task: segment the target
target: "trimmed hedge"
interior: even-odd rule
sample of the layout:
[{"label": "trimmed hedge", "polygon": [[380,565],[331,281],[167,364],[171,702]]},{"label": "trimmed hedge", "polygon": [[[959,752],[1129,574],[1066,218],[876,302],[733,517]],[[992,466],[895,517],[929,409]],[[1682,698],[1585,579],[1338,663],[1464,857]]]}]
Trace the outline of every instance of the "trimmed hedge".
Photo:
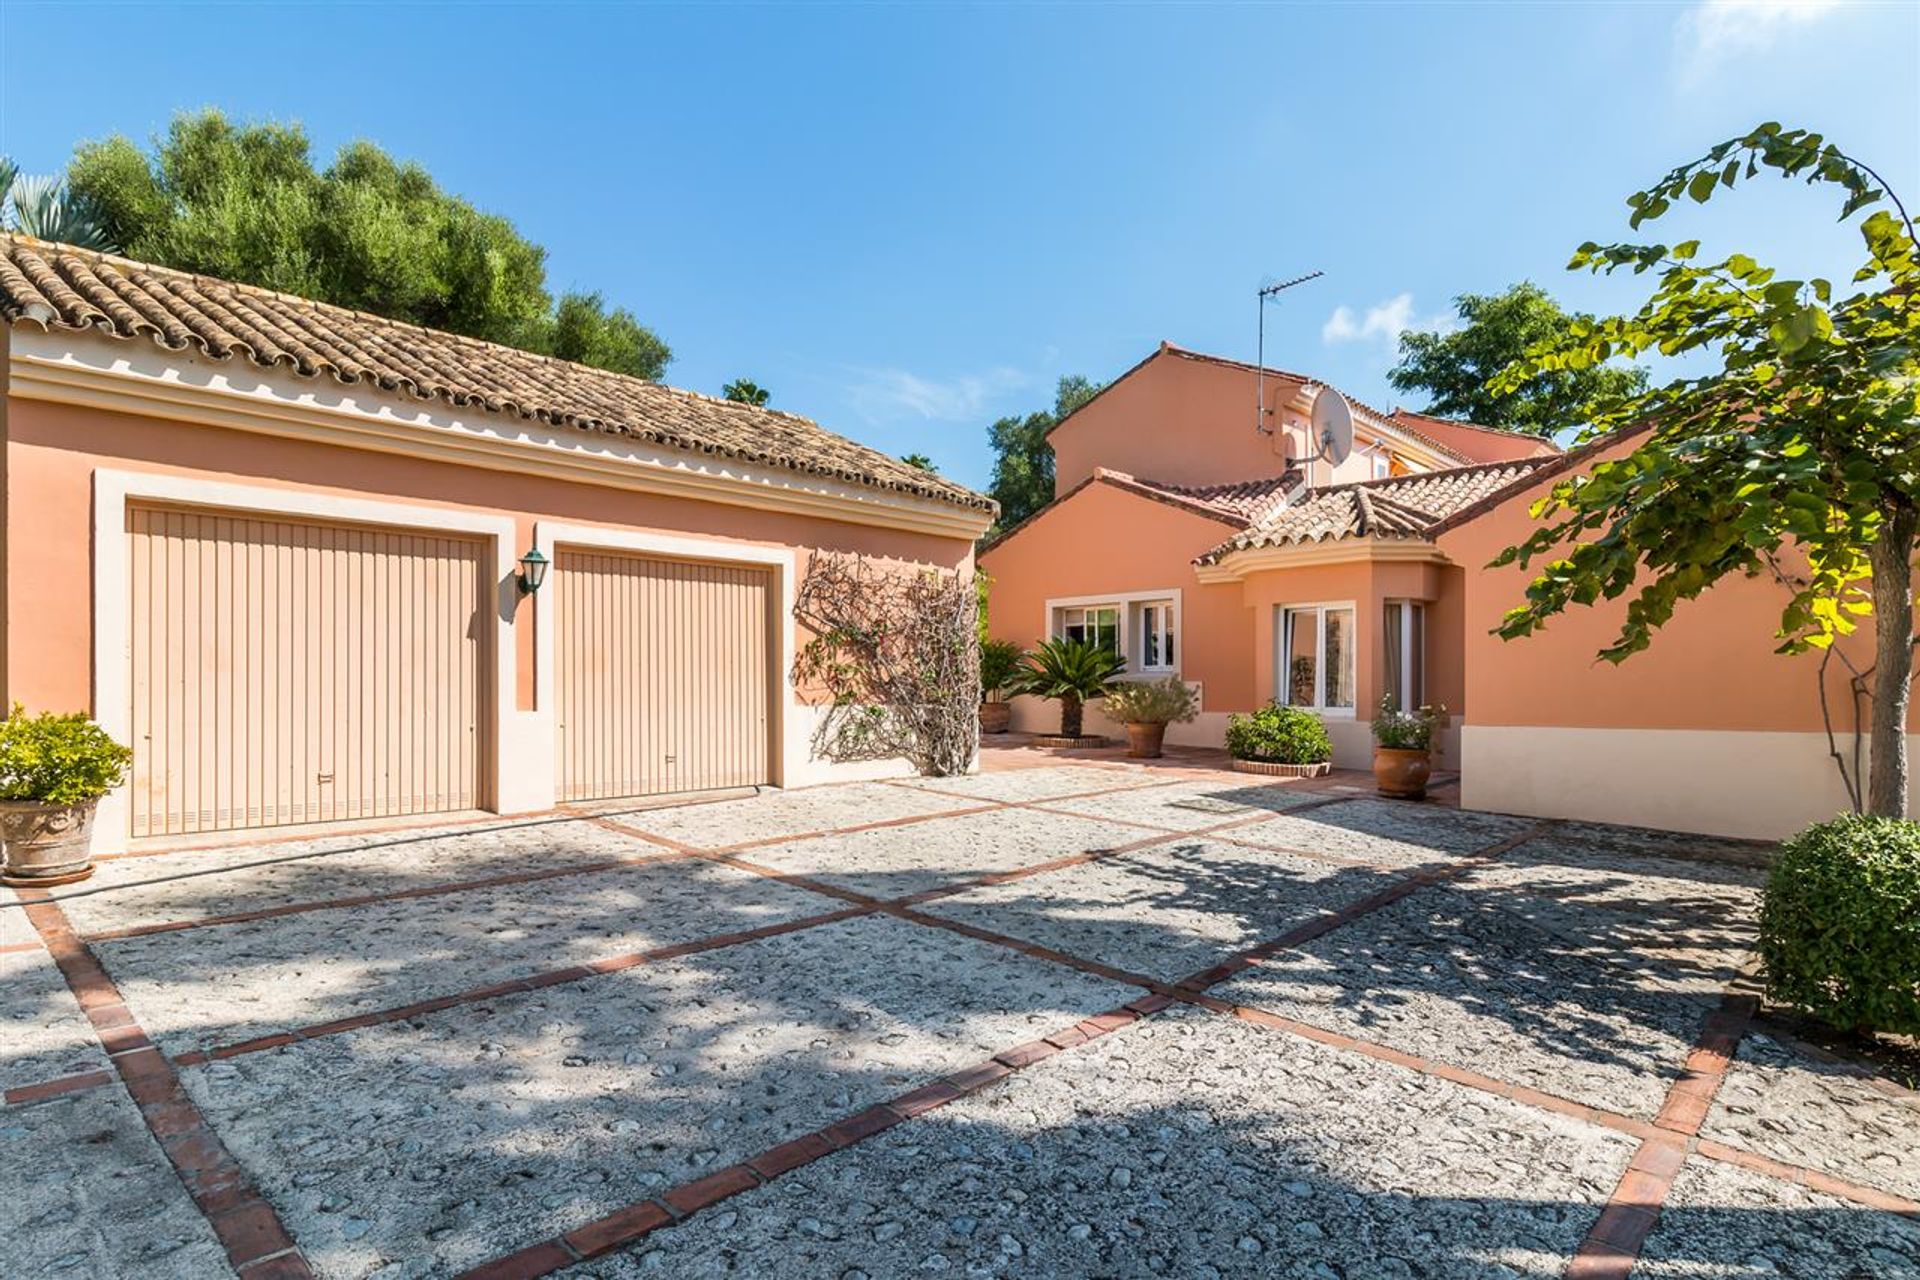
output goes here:
[{"label": "trimmed hedge", "polygon": [[1920,822],[1880,817],[1848,815],[1807,829],[1782,845],[1765,893],[1760,918],[1760,950],[1765,962],[1769,995],[1849,1031],[1879,1030],[1920,1036]]},{"label": "trimmed hedge", "polygon": [[1318,717],[1298,708],[1270,703],[1249,714],[1230,716],[1226,734],[1226,744],[1231,755],[1237,759],[1286,764],[1313,764],[1331,760],[1331,743],[1324,725]]}]

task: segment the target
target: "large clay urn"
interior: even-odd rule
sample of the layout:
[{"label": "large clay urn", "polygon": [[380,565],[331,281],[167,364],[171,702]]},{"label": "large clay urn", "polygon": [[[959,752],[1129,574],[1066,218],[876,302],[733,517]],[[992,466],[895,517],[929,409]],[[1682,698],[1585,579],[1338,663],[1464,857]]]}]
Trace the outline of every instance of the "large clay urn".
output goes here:
[{"label": "large clay urn", "polygon": [[1375,746],[1373,768],[1377,790],[1384,796],[1415,799],[1424,797],[1431,770],[1431,754],[1429,750],[1416,750]]}]

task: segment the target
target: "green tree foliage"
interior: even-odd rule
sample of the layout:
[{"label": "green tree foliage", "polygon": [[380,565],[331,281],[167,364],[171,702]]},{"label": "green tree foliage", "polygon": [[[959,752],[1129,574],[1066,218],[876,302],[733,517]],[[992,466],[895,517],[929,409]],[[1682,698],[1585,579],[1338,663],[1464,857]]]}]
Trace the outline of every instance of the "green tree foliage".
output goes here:
[{"label": "green tree foliage", "polygon": [[123,782],[132,757],[130,749],[112,739],[97,723],[84,713],[27,715],[18,702],[0,725],[0,800],[68,805],[95,801]]},{"label": "green tree foliage", "polygon": [[1871,615],[1875,628],[1868,810],[1897,817],[1906,806],[1906,739],[1914,650],[1912,566],[1920,520],[1920,267],[1912,221],[1873,171],[1815,134],[1770,123],[1714,147],[1628,200],[1633,228],[1659,218],[1681,199],[1701,203],[1766,171],[1840,189],[1842,220],[1873,209],[1858,225],[1867,256],[1844,299],[1827,279],[1787,279],[1742,253],[1703,264],[1698,244],[1584,244],[1569,268],[1654,275],[1654,291],[1635,314],[1573,325],[1563,339],[1538,347],[1495,380],[1501,390],[1519,390],[1537,379],[1655,350],[1666,356],[1708,355],[1719,368],[1598,404],[1589,438],[1630,427],[1648,427],[1631,452],[1559,481],[1532,509],[1541,526],[1496,561],[1538,568],[1523,605],[1506,614],[1497,634],[1524,637],[1568,607],[1632,595],[1619,636],[1600,656],[1617,663],[1646,648],[1676,607],[1730,574],[1773,574],[1787,593],[1776,637],[1783,654],[1827,648]]},{"label": "green tree foliage", "polygon": [[726,384],[723,388],[723,397],[729,401],[757,406],[766,406],[770,399],[770,392],[749,379],[739,378]]},{"label": "green tree foliage", "polygon": [[999,520],[987,536],[992,536],[1022,522],[1054,498],[1054,455],[1045,435],[1054,425],[1099,393],[1102,387],[1079,375],[1060,378],[1053,407],[1022,416],[1003,417],[988,428],[995,461],[989,494],[1000,504]]},{"label": "green tree foliage", "polygon": [[86,197],[76,194],[58,177],[22,175],[11,158],[0,156],[0,230],[15,231],[42,239],[109,251],[114,248],[96,209]]},{"label": "green tree foliage", "polygon": [[1331,760],[1331,741],[1324,724],[1319,718],[1301,709],[1270,702],[1251,713],[1230,715],[1226,735],[1226,746],[1234,758],[1264,762],[1301,765],[1322,763]]},{"label": "green tree foliage", "polygon": [[1428,394],[1427,413],[1545,438],[1591,422],[1597,404],[1641,392],[1648,382],[1645,370],[1603,363],[1545,374],[1510,395],[1495,394],[1487,383],[1538,344],[1562,342],[1575,324],[1592,324],[1593,315],[1567,313],[1538,285],[1524,280],[1495,295],[1462,294],[1453,301],[1462,324],[1452,331],[1408,331],[1400,337],[1399,362],[1387,376],[1397,391]]},{"label": "green tree foliage", "polygon": [[130,257],[304,296],[397,319],[648,378],[662,375],[671,351],[626,309],[609,309],[598,293],[567,293],[556,305],[546,288],[544,249],[523,237],[510,222],[443,191],[420,165],[398,162],[368,141],[346,145],[324,171],[315,167],[305,132],[298,125],[232,123],[216,110],[178,116],[150,154],[122,135],[78,146],[68,173],[73,192],[97,211],[105,235]]},{"label": "green tree foliage", "polygon": [[902,455],[901,460],[910,466],[931,474],[938,474],[938,467],[928,455],[918,451]]}]

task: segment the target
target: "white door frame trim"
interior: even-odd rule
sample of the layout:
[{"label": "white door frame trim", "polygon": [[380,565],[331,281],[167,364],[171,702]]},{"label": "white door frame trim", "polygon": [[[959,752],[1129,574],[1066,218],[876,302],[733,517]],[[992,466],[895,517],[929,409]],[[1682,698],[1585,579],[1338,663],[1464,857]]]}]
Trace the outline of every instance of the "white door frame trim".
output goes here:
[{"label": "white door frame trim", "polygon": [[[515,652],[510,574],[516,562],[514,521],[510,518],[415,504],[338,496],[322,491],[229,483],[182,475],[99,469],[93,475],[93,715],[115,740],[132,743],[131,586],[126,510],[130,501],[153,501],[292,519],[370,524],[478,535],[491,546],[487,572],[496,586],[490,687],[481,690],[483,706],[491,704],[490,743],[481,778],[489,808],[502,812],[549,807],[551,796],[531,804],[518,783],[526,738],[514,726]],[[91,843],[96,854],[124,849],[130,837],[130,803],[126,784],[102,799]]]},{"label": "white door frame trim", "polygon": [[[535,526],[535,544],[551,562],[557,562],[559,548],[565,546],[622,551],[673,558],[770,568],[776,577],[775,596],[778,608],[773,652],[779,668],[769,675],[773,695],[771,739],[779,744],[773,764],[775,785],[789,787],[803,776],[810,749],[804,718],[795,713],[791,676],[795,654],[793,612],[797,582],[797,557],[794,549],[642,531],[542,520]],[[554,720],[556,692],[555,612],[548,602],[538,602],[535,612],[536,694],[538,713],[547,727],[549,795],[557,795]]]}]

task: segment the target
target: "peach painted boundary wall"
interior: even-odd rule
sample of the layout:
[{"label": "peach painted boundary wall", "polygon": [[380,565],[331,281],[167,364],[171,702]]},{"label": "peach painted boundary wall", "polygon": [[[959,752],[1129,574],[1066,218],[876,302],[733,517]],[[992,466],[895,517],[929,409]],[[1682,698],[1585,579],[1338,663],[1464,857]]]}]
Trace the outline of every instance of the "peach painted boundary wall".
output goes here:
[{"label": "peach painted boundary wall", "polygon": [[[464,411],[455,423],[443,406],[368,397],[362,387],[336,435],[316,397],[340,398],[338,388],[90,335],[48,335],[0,330],[10,355],[4,423],[5,546],[0,552],[5,695],[36,709],[92,709],[111,725],[126,713],[123,641],[127,595],[118,582],[126,542],[124,517],[100,505],[148,495],[174,502],[412,527],[438,527],[488,537],[499,605],[492,642],[495,759],[484,773],[491,808],[517,813],[551,806],[553,790],[549,644],[538,644],[543,600],[521,596],[511,583],[520,552],[537,541],[627,541],[703,558],[775,565],[783,609],[815,551],[855,552],[906,564],[971,569],[971,531],[946,534],[880,527],[887,513],[860,511],[858,523],[758,505],[747,467],[733,488],[748,506],[566,478],[561,450],[591,449],[599,466],[622,442]],[[20,355],[59,352],[105,386],[162,382],[179,414],[206,397],[209,418],[261,426],[235,429],[21,395]],[[811,759],[810,736],[820,714],[785,683],[793,651],[805,637],[791,621],[781,627],[781,785],[905,773],[904,761],[840,765]],[[529,445],[519,466],[475,465],[404,451],[414,431],[428,454],[456,431]],[[833,511],[832,484],[772,476],[766,503],[805,501]],[[125,842],[125,814],[110,802],[99,826],[102,851]],[[900,516],[933,525],[958,513],[948,509]],[[684,472],[717,473],[718,465],[689,457]],[[223,397],[204,388],[230,381],[246,389]],[[268,412],[283,406],[290,418],[283,430]],[[245,414],[223,411],[244,395]],[[377,426],[384,438],[355,434]]]},{"label": "peach painted boundary wall", "polygon": [[[1528,575],[1516,568],[1480,568],[1535,526],[1527,507],[1546,488],[1544,480],[1518,492],[1498,507],[1438,537],[1439,547],[1465,569],[1464,643],[1468,724],[1463,737],[1462,803],[1471,807],[1766,838],[1782,836],[1846,808],[1846,794],[1828,753],[1819,699],[1819,655],[1783,656],[1772,652],[1786,589],[1770,577],[1730,579],[1678,607],[1649,649],[1616,666],[1594,656],[1617,632],[1625,601],[1573,610],[1533,636],[1509,643],[1489,634],[1504,612],[1522,599]],[[1828,698],[1843,750],[1851,750],[1853,713],[1843,677],[1829,673]],[[1854,636],[1840,646],[1862,670],[1871,664],[1870,636]]]}]

